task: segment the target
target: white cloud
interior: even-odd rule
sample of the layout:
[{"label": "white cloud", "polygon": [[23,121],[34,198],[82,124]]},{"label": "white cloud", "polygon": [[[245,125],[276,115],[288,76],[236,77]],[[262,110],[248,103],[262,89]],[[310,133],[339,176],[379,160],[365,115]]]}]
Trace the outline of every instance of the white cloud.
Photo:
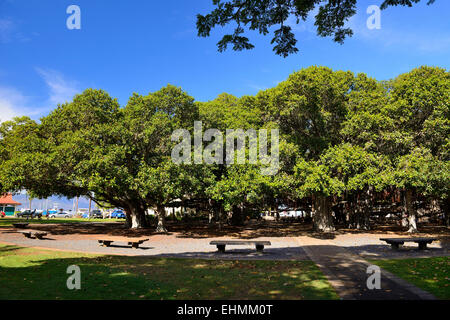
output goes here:
[{"label": "white cloud", "polygon": [[0,18],[0,44],[7,44],[15,41],[22,42],[26,42],[32,40],[32,36],[33,37],[39,36],[37,35],[39,34],[34,32],[29,36],[25,34],[20,31],[16,22],[9,18]]},{"label": "white cloud", "polygon": [[17,89],[9,86],[4,86],[0,85],[0,122],[10,120],[15,117],[20,116],[38,116],[43,114],[54,108],[58,105],[72,100],[75,94],[79,92],[77,82],[69,80],[58,71],[46,69],[36,68],[36,70],[45,82],[49,89],[47,100],[38,102],[34,101]]},{"label": "white cloud", "polygon": [[0,43],[6,43],[10,41],[11,36],[13,29],[13,24],[12,20],[8,19],[0,19]]},{"label": "white cloud", "polygon": [[394,29],[395,22],[383,19],[383,14],[381,21],[381,29],[375,29],[371,30],[367,28],[366,22],[369,15],[367,15],[362,11],[350,18],[346,25],[354,31],[353,39],[360,41],[368,42],[378,47],[396,49],[404,49],[410,51],[415,51],[421,53],[441,53],[450,50],[450,34],[444,32],[434,33],[430,30],[422,30],[412,29],[406,26],[399,26]]},{"label": "white cloud", "polygon": [[26,99],[20,92],[13,88],[0,86],[0,122],[10,120],[15,117],[21,115],[23,110],[25,109]]},{"label": "white cloud", "polygon": [[67,102],[72,101],[73,97],[79,92],[78,85],[76,81],[69,80],[63,76],[60,72],[53,70],[48,69],[36,68],[36,70],[46,83],[50,90],[49,97],[49,101],[53,106]]},{"label": "white cloud", "polygon": [[0,122],[11,120],[15,117],[27,116],[32,117],[41,114],[46,111],[46,108],[40,108],[30,101],[30,98],[18,90],[12,87],[4,86],[0,85]]}]

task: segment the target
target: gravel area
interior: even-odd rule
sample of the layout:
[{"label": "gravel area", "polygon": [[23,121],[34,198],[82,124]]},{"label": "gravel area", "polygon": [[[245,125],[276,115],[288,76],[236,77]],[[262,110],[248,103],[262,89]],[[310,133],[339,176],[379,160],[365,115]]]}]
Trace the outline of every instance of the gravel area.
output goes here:
[{"label": "gravel area", "polygon": [[[279,236],[275,237],[265,236],[251,238],[251,240],[264,240],[272,242],[272,246],[266,246],[263,253],[258,253],[253,246],[227,246],[227,253],[219,253],[215,246],[209,244],[211,240],[232,239],[239,238],[249,240],[250,238],[237,236],[233,237],[218,236],[196,237],[177,232],[167,235],[151,235],[139,234],[137,238],[148,238],[149,240],[141,245],[139,249],[130,248],[123,237],[100,234],[102,227],[95,230],[98,234],[90,234],[89,229],[81,232],[66,233],[60,230],[63,226],[52,228],[45,240],[27,239],[22,234],[18,234],[16,229],[10,228],[0,229],[0,241],[25,246],[82,252],[105,254],[163,257],[221,259],[248,259],[271,260],[310,260],[302,247],[306,245],[320,245],[325,241],[331,244],[342,247],[366,259],[414,258],[438,256],[449,256],[449,243],[448,236],[438,235],[439,239],[448,239],[444,241],[433,242],[427,250],[418,250],[416,243],[407,243],[399,250],[392,250],[390,246],[378,239],[385,237],[409,237],[405,235],[397,235],[390,233],[353,233],[337,234],[333,237],[322,240],[311,235],[307,236]],[[96,239],[112,238],[120,240],[113,243],[111,247],[100,247]],[[434,235],[421,235],[429,237]],[[73,225],[69,229],[73,231]],[[45,227],[40,226],[41,230]]]},{"label": "gravel area", "polygon": [[0,241],[24,246],[92,253],[122,255],[161,257],[188,258],[260,260],[307,260],[309,259],[304,251],[299,245],[295,237],[277,238],[266,237],[252,240],[262,240],[271,242],[271,246],[266,246],[263,253],[257,253],[254,246],[227,246],[225,254],[217,252],[217,247],[208,243],[213,240],[217,240],[230,239],[224,237],[214,238],[198,239],[180,238],[177,234],[165,235],[157,235],[146,237],[150,240],[145,242],[137,249],[133,249],[127,245],[126,240],[118,238],[110,247],[103,247],[99,246],[97,239],[108,238],[112,238],[108,236],[103,237],[98,235],[92,236],[58,236],[50,234],[44,240],[28,239],[12,230],[4,230],[0,232]]}]

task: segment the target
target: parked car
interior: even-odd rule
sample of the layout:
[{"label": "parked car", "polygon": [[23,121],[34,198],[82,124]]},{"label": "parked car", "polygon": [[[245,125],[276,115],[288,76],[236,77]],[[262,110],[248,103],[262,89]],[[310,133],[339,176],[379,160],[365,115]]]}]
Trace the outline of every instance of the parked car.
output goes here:
[{"label": "parked car", "polygon": [[103,214],[101,210],[92,210],[90,214],[88,213],[84,213],[82,216],[82,218],[86,219],[91,218],[97,219],[95,218],[103,219]]},{"label": "parked car", "polygon": [[68,212],[63,212],[64,211],[60,212],[56,212],[52,213],[49,214],[49,218],[72,218],[73,216],[73,214]]},{"label": "parked car", "polygon": [[121,210],[115,210],[110,214],[110,218],[125,219],[126,217],[125,213]]},{"label": "parked car", "polygon": [[37,210],[26,210],[16,213],[16,216],[19,218],[42,218],[42,213],[37,212]]},{"label": "parked car", "polygon": [[102,219],[103,219],[103,214],[101,210],[93,210],[91,213],[91,217],[95,219],[97,218]]},{"label": "parked car", "polygon": [[43,212],[43,216],[48,217],[53,214],[55,214],[59,212],[56,210],[46,210],[44,211]]}]

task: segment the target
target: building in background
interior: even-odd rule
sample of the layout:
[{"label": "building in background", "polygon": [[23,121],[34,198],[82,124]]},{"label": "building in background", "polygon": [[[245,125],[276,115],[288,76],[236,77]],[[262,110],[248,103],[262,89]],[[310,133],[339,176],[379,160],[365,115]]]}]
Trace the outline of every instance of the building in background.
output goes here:
[{"label": "building in background", "polygon": [[15,211],[17,206],[21,205],[22,204],[12,199],[12,194],[8,194],[1,196],[0,194],[0,212],[4,212],[7,216],[14,216]]}]

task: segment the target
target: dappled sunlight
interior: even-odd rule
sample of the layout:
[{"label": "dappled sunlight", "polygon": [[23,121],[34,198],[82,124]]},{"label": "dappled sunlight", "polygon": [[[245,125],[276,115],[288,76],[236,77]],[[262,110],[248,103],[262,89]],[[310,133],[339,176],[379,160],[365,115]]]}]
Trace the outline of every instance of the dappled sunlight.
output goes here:
[{"label": "dappled sunlight", "polygon": [[375,264],[401,278],[431,293],[437,297],[443,299],[450,299],[450,291],[448,287],[450,286],[450,280],[449,276],[450,272],[450,257],[433,257],[431,258],[413,259],[371,260],[370,262]]},{"label": "dappled sunlight", "polygon": [[[336,295],[317,267],[311,261],[257,261],[176,259],[112,256],[88,255],[66,252],[56,252],[0,246],[0,297],[6,299],[170,299],[317,299],[337,299]],[[66,270],[69,265],[77,265],[81,268],[82,289],[78,291],[70,291],[65,286],[67,275]],[[34,251],[37,255],[10,255],[8,250],[25,250]],[[322,287],[314,282],[324,282]]]}]

